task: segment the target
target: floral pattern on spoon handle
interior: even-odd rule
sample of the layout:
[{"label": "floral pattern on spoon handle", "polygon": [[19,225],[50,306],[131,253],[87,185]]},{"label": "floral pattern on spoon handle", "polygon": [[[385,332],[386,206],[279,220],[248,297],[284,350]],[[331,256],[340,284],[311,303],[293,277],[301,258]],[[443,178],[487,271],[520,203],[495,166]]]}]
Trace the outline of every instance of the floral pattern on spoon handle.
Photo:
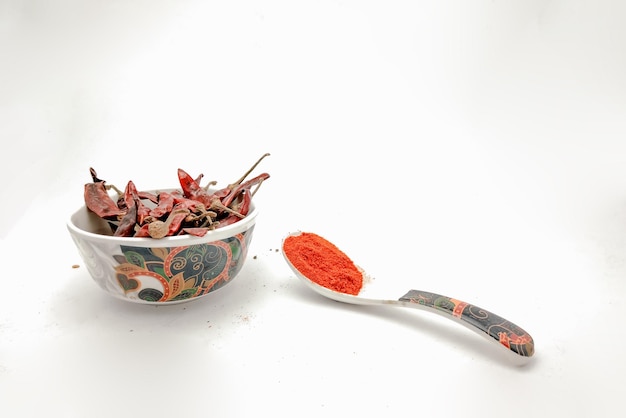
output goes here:
[{"label": "floral pattern on spoon handle", "polygon": [[506,348],[523,357],[531,357],[534,353],[534,342],[532,338],[525,330],[511,322],[491,312],[471,304],[445,296],[434,293],[416,290],[411,290],[398,300],[413,304],[419,304],[452,316],[472,326],[488,335],[497,341]]}]

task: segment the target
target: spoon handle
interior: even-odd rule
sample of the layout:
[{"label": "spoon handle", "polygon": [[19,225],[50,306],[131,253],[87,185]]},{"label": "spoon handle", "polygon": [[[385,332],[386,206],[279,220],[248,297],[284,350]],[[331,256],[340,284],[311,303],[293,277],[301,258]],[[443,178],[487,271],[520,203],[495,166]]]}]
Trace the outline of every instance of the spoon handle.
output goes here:
[{"label": "spoon handle", "polygon": [[525,330],[513,323],[489,311],[465,302],[435,293],[417,290],[411,290],[398,300],[408,307],[421,308],[430,308],[435,312],[455,319],[469,328],[491,338],[506,348],[523,357],[531,357],[534,353],[534,340]]}]

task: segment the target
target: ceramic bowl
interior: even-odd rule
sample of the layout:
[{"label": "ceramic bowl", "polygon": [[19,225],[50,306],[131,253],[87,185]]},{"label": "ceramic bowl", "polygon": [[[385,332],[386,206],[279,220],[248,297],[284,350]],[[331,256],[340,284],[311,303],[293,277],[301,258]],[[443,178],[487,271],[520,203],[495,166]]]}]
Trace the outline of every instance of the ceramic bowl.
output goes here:
[{"label": "ceramic bowl", "polygon": [[187,235],[167,237],[161,239],[111,236],[107,222],[83,206],[72,214],[67,224],[70,234],[91,276],[100,287],[110,295],[126,301],[148,304],[169,304],[195,300],[222,288],[233,280],[243,267],[251,241],[258,212],[253,202],[248,215],[237,222],[208,232],[202,237]]}]

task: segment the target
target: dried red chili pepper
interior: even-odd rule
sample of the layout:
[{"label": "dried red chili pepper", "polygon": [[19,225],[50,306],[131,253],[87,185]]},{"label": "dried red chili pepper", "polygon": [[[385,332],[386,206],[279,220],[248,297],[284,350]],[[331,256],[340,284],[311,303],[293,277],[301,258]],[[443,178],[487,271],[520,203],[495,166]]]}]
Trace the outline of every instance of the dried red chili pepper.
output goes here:
[{"label": "dried red chili pepper", "polygon": [[137,194],[140,199],[145,199],[151,201],[152,203],[157,204],[159,199],[157,195],[151,192],[143,191],[137,191]]},{"label": "dried red chili pepper", "polygon": [[102,218],[107,219],[116,219],[124,214],[124,211],[118,207],[116,203],[110,196],[104,181],[99,179],[94,169],[90,167],[90,171],[93,181],[94,182],[85,184],[84,189],[84,198],[87,208],[89,209]]},{"label": "dried red chili pepper", "polygon": [[84,198],[87,208],[99,216],[106,219],[114,219],[121,215],[124,213],[110,197],[103,183],[87,183],[84,188]]},{"label": "dried red chili pepper", "polygon": [[235,215],[232,214],[218,221],[219,228],[220,227],[222,227],[230,225],[235,223],[241,219],[241,218]]},{"label": "dried red chili pepper", "polygon": [[196,227],[194,228],[184,228],[180,231],[182,232],[191,235],[201,237],[205,235],[209,230],[208,228]]},{"label": "dried red chili pepper", "polygon": [[210,194],[204,189],[200,186],[198,182],[191,177],[188,173],[181,169],[178,169],[178,174],[179,182],[183,191],[183,195],[187,198],[200,201],[205,204],[210,204]]},{"label": "dried red chili pepper", "polygon": [[252,192],[248,189],[244,189],[240,195],[239,201],[236,204],[234,208],[237,212],[243,215],[247,215],[249,211],[252,199]]},{"label": "dried red chili pepper", "polygon": [[114,236],[119,236],[126,237],[134,235],[134,228],[136,224],[137,212],[137,205],[132,200],[131,203],[127,210],[126,214],[122,218],[117,228],[114,233]]},{"label": "dried red chili pepper", "polygon": [[174,190],[170,192],[161,192],[157,194],[138,190],[133,182],[129,181],[123,193],[115,188],[119,196],[116,202],[108,194],[108,189],[115,186],[105,185],[104,181],[98,179],[94,170],[90,170],[94,182],[85,186],[85,199],[87,206],[100,216],[108,220],[112,227],[116,236],[158,237],[181,234],[203,235],[209,230],[234,223],[246,216],[250,210],[251,200],[263,181],[269,178],[269,174],[264,173],[248,181],[243,181],[260,161],[269,154],[264,154],[239,180],[216,192],[210,191],[209,187],[215,185],[214,181],[203,187],[200,184],[203,174],[193,178],[182,169],[177,169],[181,190]]},{"label": "dried red chili pepper", "polygon": [[205,210],[206,207],[205,204],[199,201],[188,198],[182,197],[174,197],[174,208],[185,208],[191,211]]},{"label": "dried red chili pepper", "polygon": [[149,227],[153,222],[149,223],[147,223],[143,225],[138,229],[136,231],[134,235],[134,237],[150,237],[149,231]]},{"label": "dried red chili pepper", "polygon": [[160,218],[171,212],[173,208],[175,202],[175,198],[173,194],[166,192],[161,192],[158,194],[157,205],[150,211],[150,215],[156,218]]},{"label": "dried red chili pepper", "polygon": [[137,211],[136,222],[138,224],[143,224],[146,218],[150,216],[152,210],[144,204],[139,197],[139,193],[133,181],[128,181],[124,196],[124,200],[127,207],[130,207],[133,203],[136,207],[136,213]]},{"label": "dried red chili pepper", "polygon": [[190,213],[187,209],[175,209],[170,214],[165,222],[161,221],[155,221],[149,224],[148,225],[148,233],[153,238],[162,238],[166,236],[171,236],[176,235],[180,228],[182,223],[187,215]]},{"label": "dried red chili pepper", "polygon": [[264,181],[271,176],[267,173],[262,173],[254,178],[247,181],[238,185],[232,189],[230,193],[221,201],[225,206],[229,206],[232,202],[243,190],[250,189],[254,186],[258,186]]}]

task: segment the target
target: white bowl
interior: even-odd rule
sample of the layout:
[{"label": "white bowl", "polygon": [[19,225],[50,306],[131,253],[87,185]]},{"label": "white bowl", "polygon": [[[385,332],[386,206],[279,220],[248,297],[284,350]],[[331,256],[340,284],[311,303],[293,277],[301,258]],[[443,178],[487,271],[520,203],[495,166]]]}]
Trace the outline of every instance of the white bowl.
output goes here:
[{"label": "white bowl", "polygon": [[247,216],[235,223],[209,231],[202,237],[187,235],[166,237],[161,239],[112,236],[107,222],[83,206],[72,215],[67,223],[68,230],[91,276],[100,287],[112,296],[128,301],[147,304],[169,304],[195,300],[219,289],[231,282],[241,270],[246,259],[258,212],[253,202]]}]

